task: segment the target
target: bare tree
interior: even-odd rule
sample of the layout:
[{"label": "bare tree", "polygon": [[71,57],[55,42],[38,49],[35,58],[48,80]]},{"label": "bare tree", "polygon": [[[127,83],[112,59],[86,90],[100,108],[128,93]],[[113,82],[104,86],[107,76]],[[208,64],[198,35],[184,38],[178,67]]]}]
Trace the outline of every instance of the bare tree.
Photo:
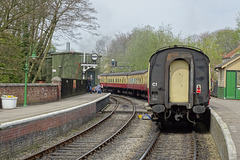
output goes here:
[{"label": "bare tree", "polygon": [[240,30],[240,12],[238,12],[238,14],[236,18],[237,25],[239,30]]},{"label": "bare tree", "polygon": [[[0,54],[5,56],[10,62],[11,58],[7,56],[12,54],[19,58],[15,60],[20,62],[18,68],[23,68],[25,62],[25,58],[30,52],[30,56],[34,50],[40,59],[37,61],[32,61],[28,77],[29,79],[33,78],[33,83],[36,82],[42,68],[43,63],[51,46],[53,36],[56,35],[60,37],[67,37],[74,40],[81,38],[80,30],[82,30],[93,33],[92,31],[96,30],[99,26],[96,22],[96,17],[92,16],[97,12],[91,6],[89,0],[15,0],[0,0],[0,7],[1,10],[0,15]],[[9,70],[17,70],[6,63],[0,61],[0,74],[3,69],[6,74]],[[15,52],[14,54],[11,48],[15,48]],[[9,48],[8,52],[6,52],[6,48]]]},{"label": "bare tree", "polygon": [[119,33],[118,35],[115,35],[115,37],[111,42],[109,49],[109,52],[116,54],[122,54],[126,53],[127,47],[127,43],[130,39],[130,34]]},{"label": "bare tree", "polygon": [[108,49],[110,44],[111,38],[107,36],[102,36],[101,39],[99,39],[96,43],[96,47],[95,48],[98,54],[102,54],[103,55],[108,53]]},{"label": "bare tree", "polygon": [[47,4],[49,8],[48,13],[48,17],[45,19],[44,24],[46,24],[47,28],[45,29],[49,32],[44,32],[45,36],[45,43],[43,43],[44,46],[42,52],[40,53],[42,56],[38,69],[38,70],[32,82],[33,83],[35,83],[37,79],[40,74],[43,64],[44,61],[51,46],[52,38],[55,31],[59,31],[63,34],[60,35],[65,35],[69,37],[69,38],[76,39],[80,37],[81,36],[77,29],[81,29],[89,32],[95,30],[99,27],[97,23],[95,22],[96,18],[91,15],[97,12],[92,8],[91,7],[91,2],[90,4],[88,0],[53,0],[46,2],[49,4]]},{"label": "bare tree", "polygon": [[[1,68],[0,75],[4,75],[4,79],[0,78],[0,81],[7,82],[15,81],[19,82],[23,79],[20,73],[23,66],[25,60],[25,56],[26,56],[29,50],[30,25],[30,16],[36,8],[35,8],[40,0],[35,0],[31,1],[25,0],[2,0],[0,3],[1,12],[0,13],[0,50],[1,58],[0,62]],[[36,4],[35,6],[31,4]]]}]

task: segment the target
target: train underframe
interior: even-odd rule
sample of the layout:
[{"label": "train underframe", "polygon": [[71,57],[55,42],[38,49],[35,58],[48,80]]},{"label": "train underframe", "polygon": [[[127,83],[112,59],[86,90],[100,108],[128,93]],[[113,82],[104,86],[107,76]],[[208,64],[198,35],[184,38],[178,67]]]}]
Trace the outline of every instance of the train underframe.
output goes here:
[{"label": "train underframe", "polygon": [[187,109],[186,106],[171,106],[173,107],[164,110],[163,112],[159,113],[153,112],[152,117],[152,119],[161,123],[162,124],[164,124],[168,122],[176,122],[187,121],[191,123],[195,126],[199,125],[200,124],[205,124],[208,130],[210,126],[210,111],[209,107],[203,106],[205,108],[205,112],[203,113],[194,113],[193,109]]},{"label": "train underframe", "polygon": [[[174,105],[169,108],[165,109],[160,113],[159,113],[154,112],[154,108],[151,114],[153,114],[151,116],[152,120],[157,121],[163,124],[167,122],[176,122],[187,121],[191,123],[195,126],[199,124],[200,123],[205,124],[208,129],[209,129],[210,125],[210,111],[209,107],[205,106],[201,106],[201,108],[204,108],[204,112],[202,113],[195,113],[193,107],[191,108],[193,109],[187,109],[185,105],[181,106],[178,105],[174,106]],[[122,94],[137,97],[141,97],[147,99],[147,91],[136,90],[130,89],[117,88],[111,87],[106,87],[102,90],[105,92],[109,92],[117,94]]]},{"label": "train underframe", "polygon": [[147,99],[147,91],[146,91],[131,89],[118,88],[110,87],[106,88],[106,87],[102,90],[105,92],[109,92],[117,94],[122,94],[131,96],[136,97],[141,97]]}]

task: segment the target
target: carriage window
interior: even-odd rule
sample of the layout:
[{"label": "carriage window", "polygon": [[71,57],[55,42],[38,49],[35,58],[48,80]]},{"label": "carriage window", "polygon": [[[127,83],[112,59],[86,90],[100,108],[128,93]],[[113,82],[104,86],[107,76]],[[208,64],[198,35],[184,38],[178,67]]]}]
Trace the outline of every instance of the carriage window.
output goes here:
[{"label": "carriage window", "polygon": [[237,87],[240,87],[240,71],[237,71]]}]

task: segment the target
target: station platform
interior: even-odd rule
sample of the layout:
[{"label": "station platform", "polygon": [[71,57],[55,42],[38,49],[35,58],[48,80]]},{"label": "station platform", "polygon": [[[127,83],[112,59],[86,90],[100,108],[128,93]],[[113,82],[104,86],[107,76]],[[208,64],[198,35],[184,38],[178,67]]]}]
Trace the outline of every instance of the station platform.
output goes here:
[{"label": "station platform", "polygon": [[109,103],[109,99],[110,93],[104,93],[100,94],[95,93],[91,94],[86,94],[67,98],[54,102],[36,105],[29,105],[25,107],[21,106],[13,109],[0,109],[0,159],[11,159],[18,154],[30,149],[34,146],[41,146],[41,145],[55,137],[60,136],[69,131],[78,128],[90,120],[103,108]]},{"label": "station platform", "polygon": [[98,101],[102,98],[107,96],[110,95],[106,93],[96,94],[98,93],[95,93],[91,94],[85,94],[77,96],[66,98],[59,101],[47,103],[31,105],[25,106],[27,107],[20,106],[13,109],[0,109],[0,128],[3,124],[24,119],[38,116],[51,113],[56,112],[67,109],[77,106],[93,102],[94,101]]},{"label": "station platform", "polygon": [[[228,149],[229,154],[230,152],[229,159],[240,159],[240,100],[232,100],[220,99],[212,97],[211,98],[210,103],[210,107],[212,110],[218,114],[222,121],[221,123],[226,126],[223,132],[224,132],[226,140],[229,146]],[[230,131],[230,135],[229,133]]]}]

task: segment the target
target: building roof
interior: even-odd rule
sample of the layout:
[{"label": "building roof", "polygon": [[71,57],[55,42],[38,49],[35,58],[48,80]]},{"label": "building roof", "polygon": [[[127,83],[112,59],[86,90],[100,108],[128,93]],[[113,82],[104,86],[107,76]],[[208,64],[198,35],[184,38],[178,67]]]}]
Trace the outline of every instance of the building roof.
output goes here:
[{"label": "building roof", "polygon": [[237,47],[237,48],[230,52],[222,58],[225,59],[227,59],[232,57],[232,56],[238,52],[240,52],[240,46]]},{"label": "building roof", "polygon": [[[74,55],[75,54],[83,55],[84,53],[82,52],[76,52],[72,51],[68,52],[67,51],[63,52],[55,52],[50,54],[53,55],[59,55],[70,54]],[[89,53],[85,53],[87,55],[92,55]]]},{"label": "building roof", "polygon": [[230,64],[234,62],[239,59],[240,59],[240,54],[236,54],[224,62],[220,64],[215,67],[215,70],[220,70],[218,69],[224,68]]}]

